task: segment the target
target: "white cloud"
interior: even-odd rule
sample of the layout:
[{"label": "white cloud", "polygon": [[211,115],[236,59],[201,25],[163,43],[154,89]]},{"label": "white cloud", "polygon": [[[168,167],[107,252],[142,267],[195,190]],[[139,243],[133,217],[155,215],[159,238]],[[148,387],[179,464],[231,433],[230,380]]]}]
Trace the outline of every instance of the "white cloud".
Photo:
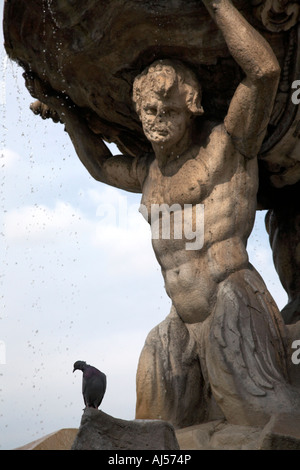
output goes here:
[{"label": "white cloud", "polygon": [[34,242],[40,240],[45,241],[50,238],[53,239],[53,236],[66,231],[66,229],[70,230],[74,230],[81,225],[81,214],[70,206],[72,205],[62,202],[57,202],[54,210],[42,205],[28,206],[13,210],[6,214],[4,218],[4,233],[8,242],[26,239]]}]

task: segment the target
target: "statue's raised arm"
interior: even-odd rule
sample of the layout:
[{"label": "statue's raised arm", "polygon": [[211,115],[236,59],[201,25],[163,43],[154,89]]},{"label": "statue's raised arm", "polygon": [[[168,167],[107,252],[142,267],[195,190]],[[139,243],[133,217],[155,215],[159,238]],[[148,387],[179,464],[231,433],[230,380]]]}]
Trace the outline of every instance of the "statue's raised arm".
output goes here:
[{"label": "statue's raised arm", "polygon": [[146,158],[141,159],[132,157],[125,155],[113,155],[100,136],[93,132],[82,115],[80,109],[61,94],[57,95],[48,91],[41,80],[31,74],[25,74],[26,85],[30,91],[38,100],[30,106],[34,114],[39,114],[43,119],[50,118],[55,122],[60,122],[64,124],[78,156],[93,178],[106,184],[128,191],[137,193],[141,192],[141,182],[144,178],[147,171],[147,165]]},{"label": "statue's raised arm", "polygon": [[225,121],[226,130],[232,136],[239,151],[248,158],[255,157],[260,149],[272,111],[280,76],[280,68],[276,57],[267,41],[254,29],[234,6],[230,0],[202,0],[209,12],[222,32],[231,55],[243,70],[246,76],[237,89],[232,99]]}]

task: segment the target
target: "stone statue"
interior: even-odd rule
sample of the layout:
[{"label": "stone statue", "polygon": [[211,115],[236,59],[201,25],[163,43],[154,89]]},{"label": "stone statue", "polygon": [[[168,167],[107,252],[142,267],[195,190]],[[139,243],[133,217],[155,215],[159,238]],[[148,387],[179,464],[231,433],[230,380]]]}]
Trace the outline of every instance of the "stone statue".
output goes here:
[{"label": "stone statue", "polygon": [[[89,130],[78,113],[68,103],[46,94],[38,80],[31,82],[34,95],[40,96],[65,125],[80,159],[97,180],[132,192],[142,192],[142,207],[150,224],[158,225],[163,214],[151,218],[153,206],[176,206],[176,210],[170,212],[170,238],[163,238],[160,226],[160,236],[151,241],[164,278],[166,290],[172,301],[172,310],[166,320],[150,333],[141,356],[137,376],[137,418],[163,418],[180,427],[223,414],[228,422],[239,424],[265,424],[273,413],[279,410],[293,412],[297,397],[288,383],[283,340],[283,323],[279,312],[261,277],[249,263],[246,248],[246,243],[254,223],[258,185],[258,170],[257,155],[264,139],[276,95],[280,74],[279,64],[270,46],[228,0],[203,0],[206,6],[223,34],[231,54],[246,75],[234,93],[224,122],[206,121],[201,102],[201,86],[191,70],[176,60],[157,60],[135,79],[133,87],[133,100],[146,137],[151,143],[153,152],[134,158],[124,155],[112,156],[103,142]],[[203,203],[205,216],[204,246],[187,251],[183,228],[175,226],[187,219],[187,210],[195,225],[196,207]],[[44,112],[37,103],[36,110]]]},{"label": "stone statue", "polygon": [[[179,428],[224,416],[229,423],[245,425],[264,425],[275,412],[292,413],[300,407],[299,391],[290,384],[286,353],[286,329],[282,317],[263,280],[248,260],[246,245],[255,219],[258,189],[263,207],[270,209],[266,224],[274,246],[274,230],[280,230],[284,212],[274,205],[267,190],[270,179],[277,186],[297,183],[299,179],[296,151],[299,129],[292,123],[289,128],[289,159],[280,149],[288,147],[286,141],[278,136],[288,94],[277,87],[287,78],[282,76],[277,58],[268,42],[230,0],[204,0],[196,3],[201,10],[204,4],[214,22],[208,28],[214,28],[214,47],[223,59],[221,71],[229,53],[232,69],[241,71],[227,106],[227,90],[218,91],[221,104],[213,100],[213,89],[206,102],[207,74],[202,78],[198,64],[192,53],[186,62],[175,56],[168,57],[169,44],[162,48],[161,57],[155,57],[153,44],[145,46],[146,68],[139,57],[131,58],[132,67],[122,71],[127,83],[133,70],[140,69],[131,82],[133,88],[130,92],[136,114],[129,116],[125,105],[113,118],[101,106],[103,97],[91,93],[88,98],[71,84],[70,68],[68,72],[69,91],[54,92],[61,77],[54,75],[51,83],[26,66],[26,84],[32,95],[39,100],[32,107],[34,112],[63,123],[83,164],[96,180],[132,192],[142,193],[141,213],[151,225],[153,250],[161,267],[167,293],[172,301],[171,311],[165,320],[150,332],[140,358],[137,374],[137,418],[168,420]],[[294,27],[299,19],[299,4],[293,1],[267,0],[252,0],[255,15],[269,31],[284,31]],[[77,28],[79,12],[68,18],[66,7],[57,0],[52,3],[51,14],[58,32],[72,26],[79,36],[71,45],[77,52],[77,61],[84,43],[78,40],[84,29]],[[118,142],[124,153],[113,157],[103,141],[103,136]],[[200,207],[204,208],[204,231],[201,243],[197,243],[197,224]],[[257,154],[269,172],[267,184],[259,188],[264,177]],[[287,280],[293,299],[300,295],[300,288]],[[204,48],[197,56],[211,65],[213,61]],[[87,98],[90,108],[101,110],[101,119],[86,109]],[[297,321],[298,314],[290,312],[286,323]],[[278,252],[277,270],[287,258]],[[206,37],[205,25],[201,23],[199,37]],[[163,229],[165,217],[169,225],[166,237]],[[90,0],[86,8],[95,8],[95,0]],[[120,118],[113,131],[109,123]],[[69,68],[77,65],[69,55]],[[127,90],[122,94],[128,109]],[[280,174],[276,168],[285,166],[286,171]],[[297,264],[289,269],[293,278]],[[117,69],[113,75],[114,79],[122,73]],[[294,209],[291,214],[295,224],[296,216]],[[289,230],[295,248],[296,239]],[[218,80],[228,83],[225,75]],[[128,132],[124,131],[125,114]],[[194,31],[189,34],[196,43]],[[136,135],[137,147],[131,135]],[[288,255],[290,265],[294,256]],[[194,246],[190,233],[195,235]]]},{"label": "stone statue", "polygon": [[[274,102],[280,72],[277,60],[267,44],[228,1],[204,1],[223,33],[232,55],[243,69],[246,77],[236,91],[223,124],[209,123],[195,125],[195,115],[202,115],[199,87],[190,78],[186,80],[193,89],[184,91],[184,75],[179,66],[166,61],[155,64],[135,80],[134,97],[145,134],[152,144],[156,156],[144,181],[142,201],[147,207],[154,203],[205,204],[205,244],[201,250],[188,253],[179,241],[152,241],[156,256],[162,268],[167,292],[173,303],[171,315],[164,323],[151,333],[141,357],[137,379],[138,389],[137,416],[169,419],[179,426],[189,414],[189,404],[198,402],[195,420],[203,419],[204,410],[209,413],[209,406],[202,406],[206,399],[203,384],[209,384],[213,396],[228,421],[240,424],[263,424],[280,407],[291,412],[295,404],[287,382],[280,315],[260,276],[249,264],[245,245],[252,228],[256,209],[257,177],[257,154],[263,140]],[[187,351],[192,349],[187,338],[175,345],[182,353],[171,374],[172,360],[168,355],[173,353],[171,333],[167,353],[162,341],[160,329],[166,332],[174,326],[176,315],[184,322],[196,344],[194,351],[194,367],[190,368],[191,358]],[[199,349],[200,381],[195,370],[195,349]],[[157,379],[151,387],[149,377],[156,375]],[[186,382],[193,390],[187,390]],[[197,379],[189,378],[194,373]]]}]

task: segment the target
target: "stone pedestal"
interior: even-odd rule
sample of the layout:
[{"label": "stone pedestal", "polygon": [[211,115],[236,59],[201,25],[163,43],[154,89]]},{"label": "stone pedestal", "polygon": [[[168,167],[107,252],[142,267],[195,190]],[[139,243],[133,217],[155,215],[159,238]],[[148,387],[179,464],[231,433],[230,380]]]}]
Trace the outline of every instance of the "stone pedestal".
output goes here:
[{"label": "stone pedestal", "polygon": [[179,450],[179,446],[176,438],[174,429],[172,425],[166,422],[157,420],[153,421],[149,420],[123,420],[112,417],[99,410],[87,408],[83,414],[80,427],[78,433],[72,446],[72,450]]}]

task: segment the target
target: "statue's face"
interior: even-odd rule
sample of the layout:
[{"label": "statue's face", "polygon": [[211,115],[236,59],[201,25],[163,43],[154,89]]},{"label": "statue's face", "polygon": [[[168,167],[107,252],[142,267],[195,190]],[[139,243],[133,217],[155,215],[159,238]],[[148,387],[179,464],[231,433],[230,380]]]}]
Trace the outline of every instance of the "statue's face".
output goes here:
[{"label": "statue's face", "polygon": [[147,138],[151,143],[172,146],[174,145],[182,139],[191,124],[191,114],[186,105],[185,97],[181,95],[173,93],[168,99],[160,98],[156,93],[149,93],[143,100],[140,114],[140,118],[142,122],[144,133]]}]

